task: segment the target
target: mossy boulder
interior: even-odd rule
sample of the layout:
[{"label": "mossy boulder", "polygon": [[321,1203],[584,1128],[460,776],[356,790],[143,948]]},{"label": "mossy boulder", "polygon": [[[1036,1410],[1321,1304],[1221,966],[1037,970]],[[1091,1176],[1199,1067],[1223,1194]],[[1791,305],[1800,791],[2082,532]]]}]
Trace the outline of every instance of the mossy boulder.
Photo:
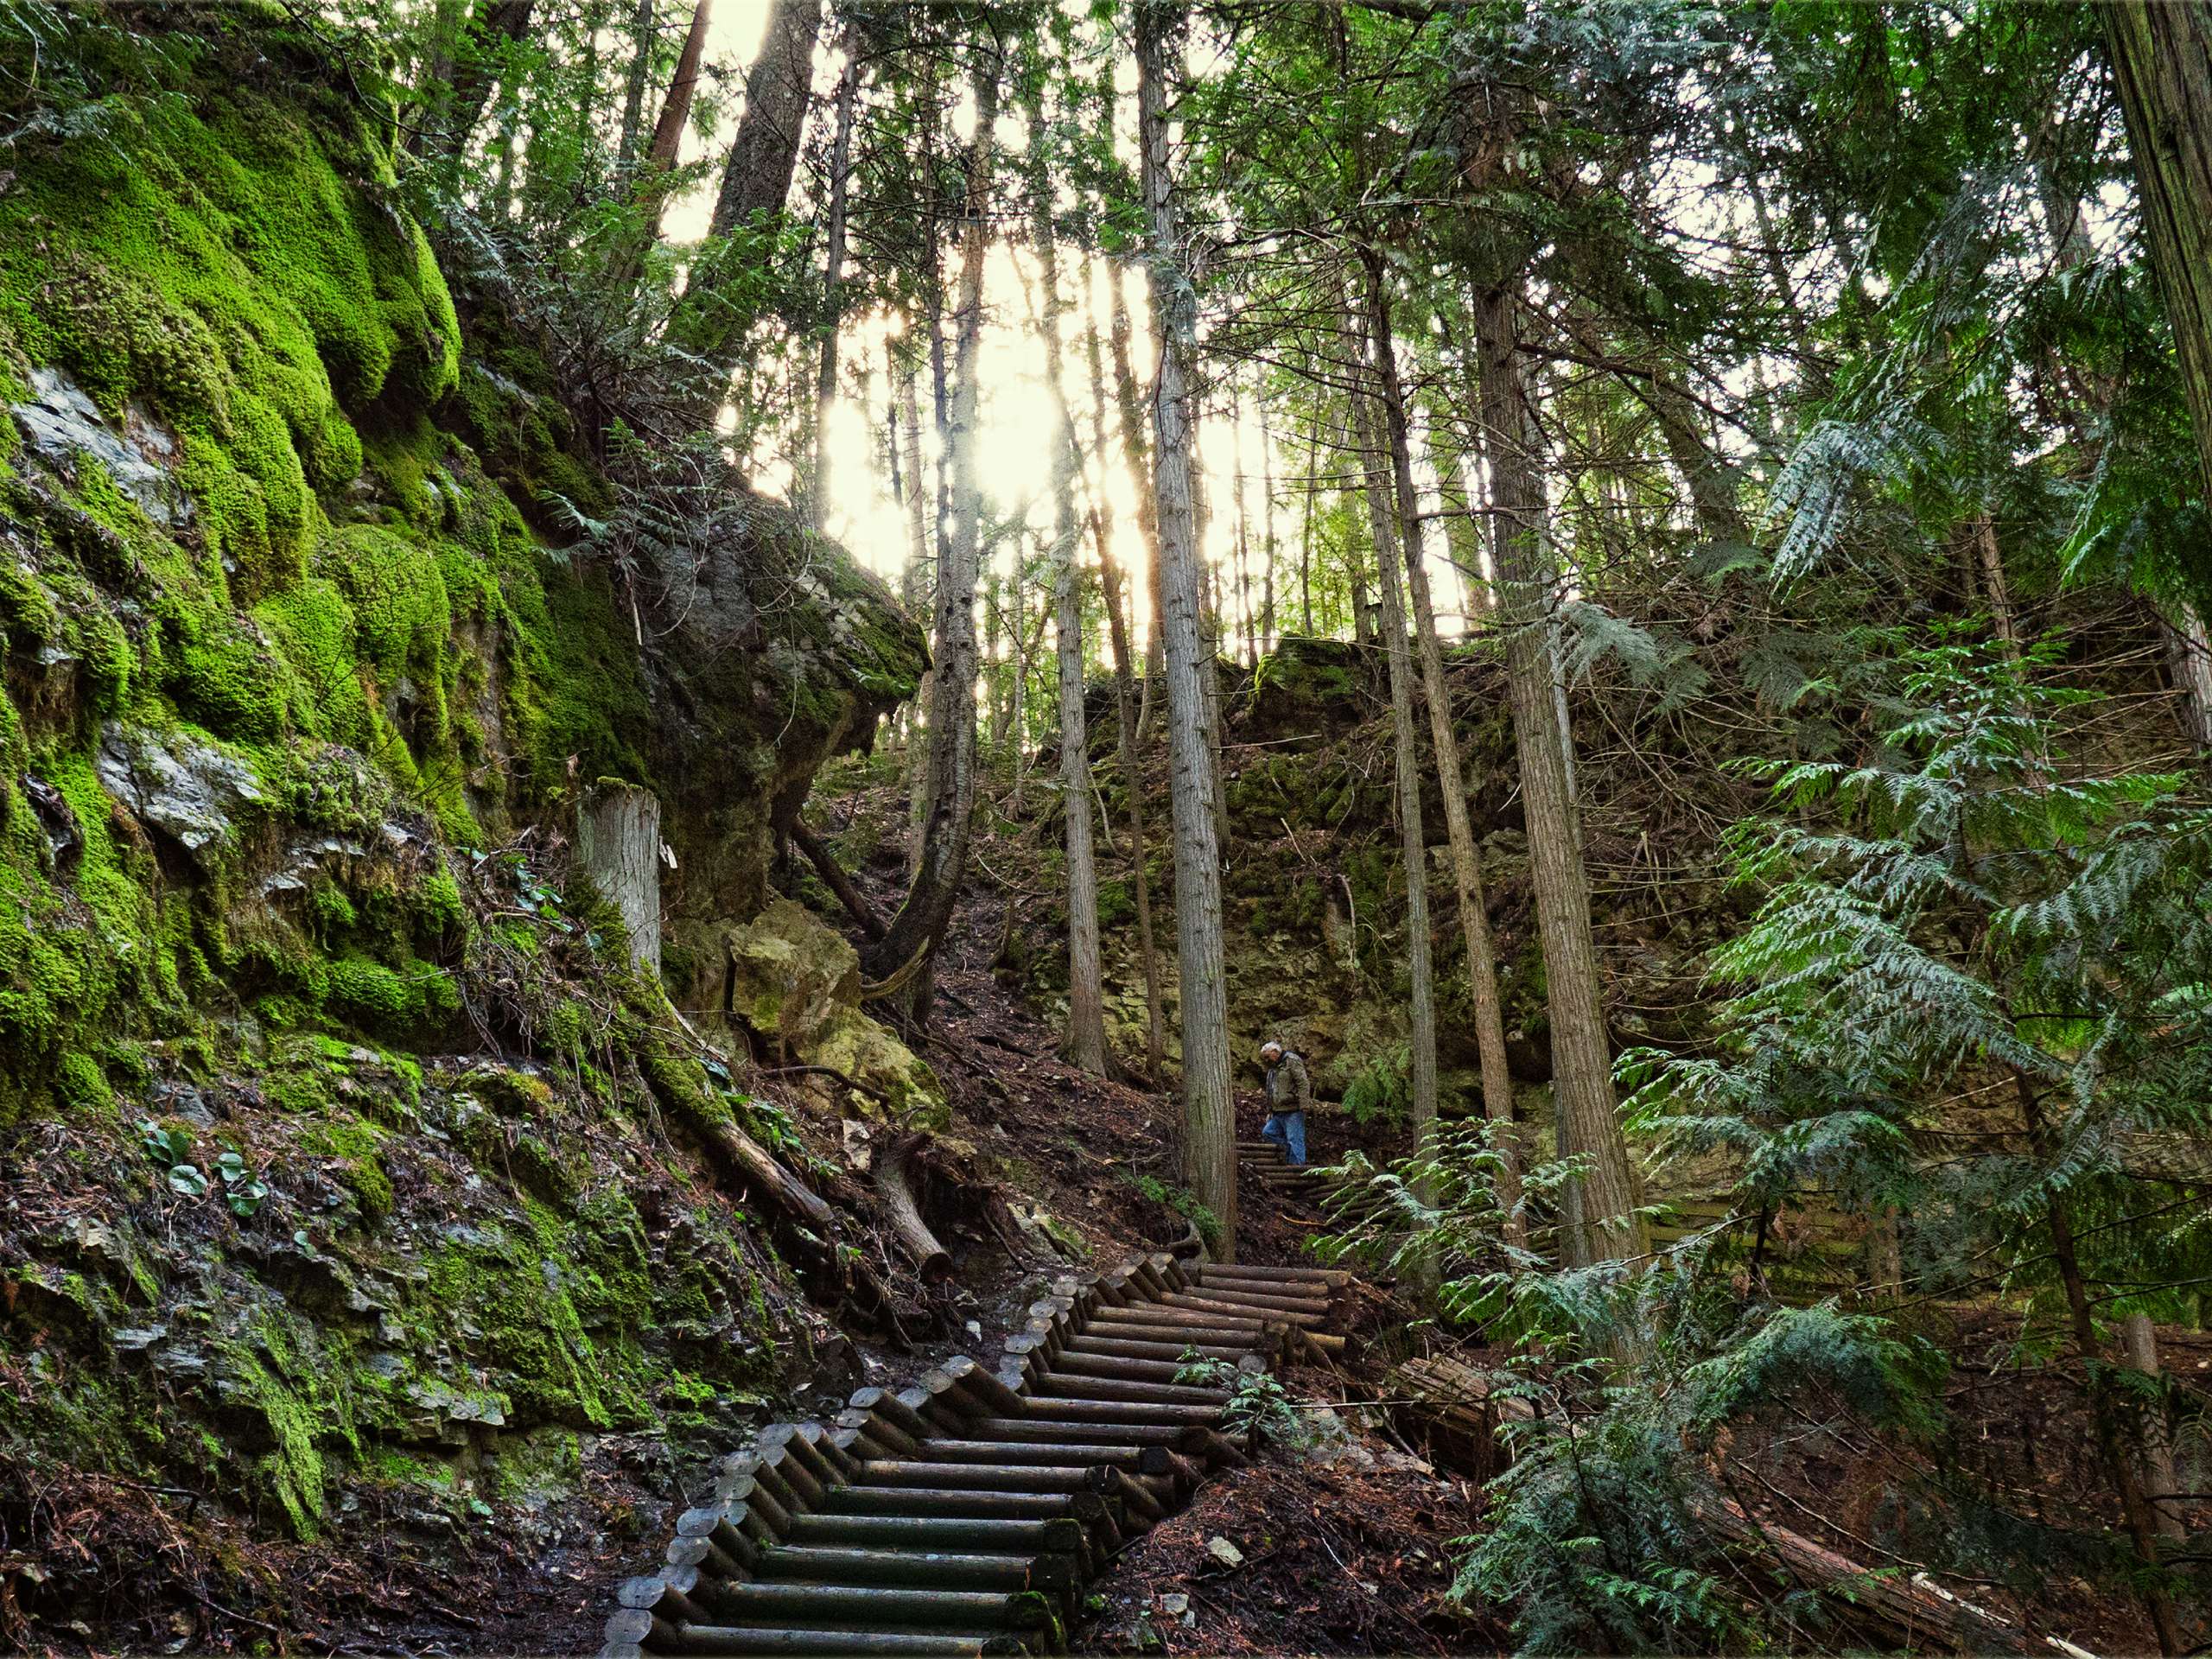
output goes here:
[{"label": "mossy boulder", "polygon": [[880,1108],[918,1127],[942,1128],[950,1117],[944,1088],[931,1070],[891,1033],[861,1011],[861,975],[855,948],[792,899],[778,898],[753,922],[725,931],[729,1014],[791,1062],[823,1068],[850,1084],[863,1111]]}]

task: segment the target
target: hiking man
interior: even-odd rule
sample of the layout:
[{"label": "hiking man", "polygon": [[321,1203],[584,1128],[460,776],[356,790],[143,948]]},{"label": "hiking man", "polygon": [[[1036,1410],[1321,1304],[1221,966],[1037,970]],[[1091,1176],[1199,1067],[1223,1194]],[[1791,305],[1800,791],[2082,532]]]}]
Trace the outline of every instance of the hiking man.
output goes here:
[{"label": "hiking man", "polygon": [[1262,1130],[1262,1137],[1282,1147],[1289,1164],[1300,1166],[1306,1163],[1305,1112],[1312,1103],[1312,1085],[1304,1059],[1272,1039],[1262,1046],[1259,1054],[1266,1071],[1264,1080],[1269,1114]]}]

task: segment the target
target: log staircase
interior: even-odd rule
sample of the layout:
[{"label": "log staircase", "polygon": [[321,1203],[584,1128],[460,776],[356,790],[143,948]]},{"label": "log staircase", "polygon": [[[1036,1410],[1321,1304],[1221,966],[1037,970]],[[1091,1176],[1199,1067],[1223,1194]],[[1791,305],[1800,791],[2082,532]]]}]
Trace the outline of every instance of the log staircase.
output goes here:
[{"label": "log staircase", "polygon": [[1187,1264],[1158,1253],[1106,1273],[1060,1278],[1007,1343],[995,1372],[957,1356],[902,1391],[863,1388],[833,1421],[775,1424],[720,1465],[712,1503],[683,1514],[658,1572],[624,1583],[605,1630],[602,1659],[645,1655],[969,1655],[1063,1652],[1085,1586],[1121,1545],[1182,1505],[1211,1470],[1243,1462],[1249,1446],[1222,1431],[1230,1389],[1178,1382],[1191,1353],[1249,1374],[1299,1353],[1341,1349],[1344,1340],[1323,1332],[1349,1274],[1319,1269]]},{"label": "log staircase", "polygon": [[1250,1172],[1276,1199],[1314,1199],[1327,1187],[1327,1179],[1320,1166],[1312,1163],[1301,1166],[1290,1164],[1284,1151],[1273,1141],[1263,1140],[1237,1141],[1236,1149],[1240,1172]]}]

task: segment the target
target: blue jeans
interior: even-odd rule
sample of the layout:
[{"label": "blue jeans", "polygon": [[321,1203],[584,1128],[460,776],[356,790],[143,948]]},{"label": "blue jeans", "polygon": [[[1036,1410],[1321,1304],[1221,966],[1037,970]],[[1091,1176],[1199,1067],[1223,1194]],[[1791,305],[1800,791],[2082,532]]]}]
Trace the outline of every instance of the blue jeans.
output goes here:
[{"label": "blue jeans", "polygon": [[1274,1141],[1285,1149],[1289,1164],[1301,1166],[1306,1163],[1306,1129],[1302,1109],[1287,1113],[1271,1112],[1262,1129],[1262,1138]]}]

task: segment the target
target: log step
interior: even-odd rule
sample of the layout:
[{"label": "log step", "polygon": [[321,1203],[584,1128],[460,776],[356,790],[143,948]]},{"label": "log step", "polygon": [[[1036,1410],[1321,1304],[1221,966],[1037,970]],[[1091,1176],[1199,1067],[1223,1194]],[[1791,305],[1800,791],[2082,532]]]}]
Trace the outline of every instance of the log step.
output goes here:
[{"label": "log step", "polygon": [[1050,1620],[1050,1608],[1040,1597],[1027,1593],[752,1580],[725,1583],[715,1595],[716,1603],[753,1625],[779,1617],[809,1624],[823,1619],[928,1626],[948,1626],[956,1630],[1015,1630],[1037,1628]]},{"label": "log step", "polygon": [[1229,1392],[1224,1389],[1176,1385],[1172,1382],[1122,1379],[1104,1376],[1046,1372],[1035,1380],[1036,1386],[1053,1396],[1181,1404],[1217,1408],[1227,1402]]},{"label": "log step", "polygon": [[1031,1554],[935,1551],[927,1549],[784,1544],[764,1551],[756,1574],[760,1580],[797,1580],[839,1585],[912,1586],[1010,1592],[1035,1587],[1033,1572],[1038,1559]]},{"label": "log step", "polygon": [[915,1516],[842,1515],[820,1513],[795,1516],[788,1541],[798,1545],[828,1545],[1001,1552],[1064,1553],[1076,1547],[1080,1529],[1071,1519],[1055,1520]]},{"label": "log step", "polygon": [[774,1626],[687,1626],[683,1627],[685,1653],[719,1656],[980,1656],[1021,1651],[1021,1643],[1000,1632],[959,1633],[848,1629],[793,1629]]},{"label": "log step", "polygon": [[975,1421],[965,1426],[976,1433],[988,1433],[997,1441],[1032,1442],[1045,1450],[1058,1445],[1108,1442],[1118,1444],[1173,1446],[1179,1444],[1182,1432],[1175,1427],[1133,1422],[1065,1421],[993,1418]]},{"label": "log step", "polygon": [[[840,1485],[825,1493],[823,1510],[832,1514],[872,1516],[937,1516],[960,1518],[1052,1518],[1073,1515],[1071,1499],[1065,1494],[990,1490],[950,1485],[935,1488]],[[950,1465],[949,1473],[965,1472],[962,1465]]]},{"label": "log step", "polygon": [[887,1487],[942,1489],[957,1485],[972,1491],[1021,1493],[1072,1493],[1093,1490],[1090,1469],[1078,1465],[1063,1465],[870,1459],[861,1464],[855,1484],[863,1490]]}]

